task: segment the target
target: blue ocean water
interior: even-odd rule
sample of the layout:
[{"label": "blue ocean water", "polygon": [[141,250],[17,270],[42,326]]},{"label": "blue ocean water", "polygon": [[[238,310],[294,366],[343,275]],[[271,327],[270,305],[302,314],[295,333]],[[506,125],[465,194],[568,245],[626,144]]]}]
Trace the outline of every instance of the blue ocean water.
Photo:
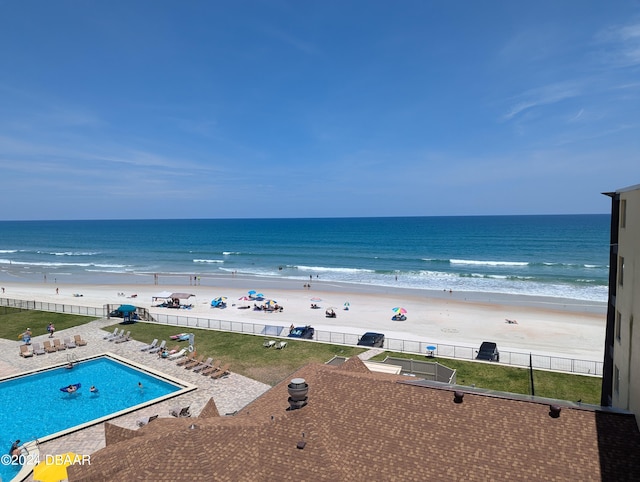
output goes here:
[{"label": "blue ocean water", "polygon": [[307,280],[311,278],[360,284],[424,289],[523,294],[597,301],[606,301],[607,293],[610,215],[529,215],[509,216],[296,219],[49,221],[0,222],[0,280],[42,281],[45,276],[58,282],[123,283],[152,283],[154,274],[161,276],[199,276],[204,286],[220,275],[238,274]]}]

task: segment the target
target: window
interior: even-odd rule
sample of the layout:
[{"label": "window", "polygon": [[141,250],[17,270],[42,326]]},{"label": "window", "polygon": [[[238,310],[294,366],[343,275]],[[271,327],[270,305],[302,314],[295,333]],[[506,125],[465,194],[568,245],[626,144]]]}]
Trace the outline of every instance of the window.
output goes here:
[{"label": "window", "polygon": [[622,316],[620,312],[616,312],[615,327],[615,337],[618,342],[622,341],[621,340],[621,333],[620,335],[621,327],[621,320]]},{"label": "window", "polygon": [[614,390],[616,394],[619,394],[620,382],[620,373],[619,369],[616,364],[614,368]]},{"label": "window", "polygon": [[624,257],[619,257],[618,268],[618,282],[619,286],[623,286],[624,274]]},{"label": "window", "polygon": [[626,226],[626,201],[627,200],[623,199],[620,202],[620,228],[625,228]]}]

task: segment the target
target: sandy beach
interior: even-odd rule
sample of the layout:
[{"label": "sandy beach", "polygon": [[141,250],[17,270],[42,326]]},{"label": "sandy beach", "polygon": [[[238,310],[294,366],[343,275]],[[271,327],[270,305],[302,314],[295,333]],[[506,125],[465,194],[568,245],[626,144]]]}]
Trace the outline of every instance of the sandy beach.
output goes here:
[{"label": "sandy beach", "polygon": [[[317,330],[359,334],[369,331],[383,332],[386,337],[476,348],[484,340],[496,342],[501,350],[597,361],[603,360],[606,307],[605,303],[498,294],[461,292],[433,292],[329,282],[314,279],[310,288],[298,281],[232,275],[204,280],[208,285],[183,283],[86,285],[59,283],[3,283],[2,297],[82,306],[99,307],[109,304],[115,307],[125,303],[147,308],[152,312],[224,320],[283,325],[311,325]],[[183,310],[155,307],[151,297],[163,291],[192,293],[190,310]],[[270,313],[237,308],[241,306],[253,305],[253,301],[239,300],[250,290],[254,290],[284,307],[283,311]],[[406,321],[392,321],[393,307],[404,307],[408,313]],[[211,300],[219,296],[228,297],[227,309],[211,308]],[[325,318],[325,308],[334,307],[337,318]],[[311,298],[319,298],[320,309],[311,309]],[[349,310],[343,310],[348,301]]]}]

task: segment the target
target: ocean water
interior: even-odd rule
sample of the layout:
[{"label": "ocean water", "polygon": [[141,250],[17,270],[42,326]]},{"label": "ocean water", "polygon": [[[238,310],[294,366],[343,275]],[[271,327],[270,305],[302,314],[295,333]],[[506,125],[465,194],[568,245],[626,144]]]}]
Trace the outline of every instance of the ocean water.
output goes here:
[{"label": "ocean water", "polygon": [[44,278],[61,283],[153,283],[153,277],[198,276],[202,285],[212,284],[216,277],[233,273],[263,277],[277,277],[301,280],[319,279],[360,284],[436,290],[447,290],[534,295],[606,302],[607,292],[610,215],[536,215],[526,216],[418,217],[382,218],[175,220],[46,221],[0,222],[0,280],[42,282]]}]

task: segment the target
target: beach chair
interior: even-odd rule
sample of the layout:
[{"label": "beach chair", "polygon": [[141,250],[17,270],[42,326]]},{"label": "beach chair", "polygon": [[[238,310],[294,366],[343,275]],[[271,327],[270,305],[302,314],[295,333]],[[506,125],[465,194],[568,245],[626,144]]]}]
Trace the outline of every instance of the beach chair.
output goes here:
[{"label": "beach chair", "polygon": [[33,342],[32,345],[32,349],[34,354],[37,355],[41,355],[46,353],[44,349],[41,345],[40,342]]},{"label": "beach chair", "polygon": [[109,338],[108,339],[109,342],[113,342],[115,340],[120,338],[124,336],[124,329],[121,329],[116,335]]},{"label": "beach chair", "polygon": [[287,342],[285,341],[280,341],[280,342],[276,344],[275,348],[278,349],[283,349],[287,346]]},{"label": "beach chair", "polygon": [[103,337],[104,340],[108,340],[108,339],[116,337],[118,333],[118,328],[116,327],[113,332],[113,333],[107,335]]},{"label": "beach chair", "polygon": [[163,340],[160,345],[154,347],[149,350],[148,349],[148,353],[156,353],[164,349],[166,345],[166,340]]},{"label": "beach chair", "polygon": [[158,340],[156,337],[151,343],[151,344],[145,346],[140,349],[142,351],[147,351],[152,349],[156,347],[158,342]]},{"label": "beach chair", "polygon": [[53,340],[53,345],[56,349],[58,351],[66,350],[66,346],[61,343],[60,340],[56,338],[56,339]]},{"label": "beach chair", "polygon": [[190,362],[194,360],[196,356],[196,352],[194,351],[192,352],[190,352],[184,359],[177,362],[176,364],[177,366],[181,366],[185,365]]},{"label": "beach chair", "polygon": [[230,364],[228,363],[221,368],[212,374],[211,377],[213,379],[217,379],[229,374],[230,372],[229,373]]},{"label": "beach chair", "polygon": [[24,357],[24,358],[33,356],[33,352],[29,347],[28,345],[20,345],[20,356]]},{"label": "beach chair", "polygon": [[218,360],[218,361],[209,367],[208,367],[203,370],[202,370],[201,374],[205,376],[209,376],[219,370],[221,366],[221,360]]},{"label": "beach chair", "polygon": [[205,368],[209,368],[212,367],[213,359],[213,357],[209,357],[205,362],[201,363],[193,368],[192,371],[197,373],[205,369]]},{"label": "beach chair", "polygon": [[204,359],[204,355],[202,355],[196,359],[194,359],[185,364],[184,367],[186,369],[191,369],[202,363],[203,359]]},{"label": "beach chair", "polygon": [[115,343],[123,343],[129,341],[130,341],[130,336],[131,332],[129,331],[127,331],[127,332],[124,336],[120,337],[115,340]]},{"label": "beach chair", "polygon": [[168,359],[171,360],[175,360],[182,357],[186,355],[187,351],[187,349],[186,348],[182,348],[181,350],[177,352],[170,355],[169,355]]},{"label": "beach chair", "polygon": [[48,353],[52,353],[57,351],[56,349],[49,340],[48,340],[44,342],[43,345],[44,350]]},{"label": "beach chair", "polygon": [[277,343],[273,340],[265,340],[263,343],[263,347],[268,348],[269,348],[275,345]]},{"label": "beach chair", "polygon": [[171,415],[178,418],[186,417],[190,417],[191,415],[190,411],[190,406],[186,406],[188,407],[174,407],[174,408],[170,410],[170,415]]},{"label": "beach chair", "polygon": [[75,341],[72,341],[70,337],[64,337],[63,339],[64,345],[68,348],[76,348],[76,346]]},{"label": "beach chair", "polygon": [[87,345],[87,341],[83,339],[82,339],[80,335],[74,335],[74,340],[77,346],[85,346]]},{"label": "beach chair", "polygon": [[158,416],[157,414],[149,417],[147,417],[141,418],[137,420],[137,425],[140,427],[144,426],[148,424],[159,417]]}]

